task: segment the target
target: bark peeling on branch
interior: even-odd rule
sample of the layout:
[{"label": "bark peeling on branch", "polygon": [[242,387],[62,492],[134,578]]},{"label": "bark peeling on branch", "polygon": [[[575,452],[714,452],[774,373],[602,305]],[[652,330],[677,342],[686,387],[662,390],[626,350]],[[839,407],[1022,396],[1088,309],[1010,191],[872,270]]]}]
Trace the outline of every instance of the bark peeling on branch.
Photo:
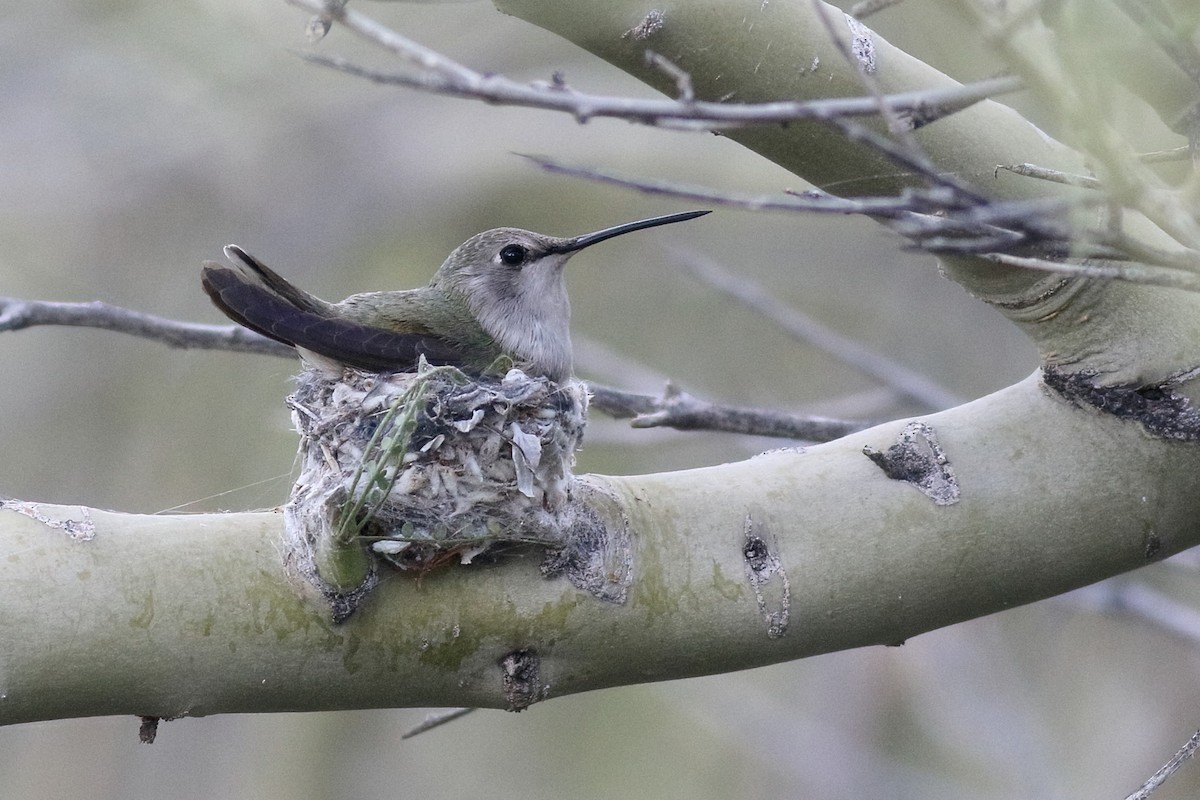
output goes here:
[{"label": "bark peeling on branch", "polygon": [[1200,410],[1190,398],[1175,389],[1197,376],[1197,369],[1171,376],[1160,382],[1141,385],[1125,384],[1105,386],[1098,381],[1098,373],[1093,370],[1070,372],[1054,366],[1045,366],[1042,371],[1043,385],[1075,406],[1089,406],[1119,419],[1137,422],[1151,437],[1184,442],[1200,442]]},{"label": "bark peeling on branch", "polygon": [[632,38],[639,41],[644,41],[661,29],[665,23],[665,13],[659,9],[651,9],[637,25],[622,34],[622,38]]},{"label": "bark peeling on branch", "polygon": [[758,609],[767,627],[767,637],[774,639],[782,637],[787,631],[790,622],[791,592],[790,581],[778,553],[778,541],[770,534],[765,521],[754,519],[754,514],[746,514],[742,551],[747,577],[755,594]]},{"label": "bark peeling on branch", "polygon": [[74,540],[84,542],[91,541],[95,536],[95,525],[89,509],[83,506],[73,507],[78,509],[78,515],[60,515],[52,516],[43,510],[49,507],[44,504],[13,499],[0,499],[0,509],[10,510],[35,520],[52,529],[61,530]]},{"label": "bark peeling on branch", "polygon": [[550,686],[541,682],[541,660],[537,651],[531,648],[524,648],[507,653],[500,661],[503,691],[509,710],[518,712],[543,699],[549,694]]},{"label": "bark peeling on branch", "polygon": [[869,445],[863,446],[863,453],[882,470],[888,478],[909,483],[931,499],[936,505],[943,506],[953,505],[959,501],[960,493],[959,484],[948,457],[938,441],[935,430],[924,422],[914,421],[907,424],[895,442],[884,452]]},{"label": "bark peeling on branch", "polygon": [[848,13],[845,17],[846,23],[852,35],[851,52],[865,74],[872,74],[877,70],[876,51],[872,31]]}]

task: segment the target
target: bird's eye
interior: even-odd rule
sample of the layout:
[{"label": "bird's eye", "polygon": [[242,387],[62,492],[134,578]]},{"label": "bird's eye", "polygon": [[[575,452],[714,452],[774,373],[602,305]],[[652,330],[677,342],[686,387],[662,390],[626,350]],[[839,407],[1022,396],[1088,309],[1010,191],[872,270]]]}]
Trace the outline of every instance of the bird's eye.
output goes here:
[{"label": "bird's eye", "polygon": [[524,247],[515,244],[511,244],[506,246],[500,251],[499,256],[502,262],[509,266],[518,266],[525,262],[529,252]]}]

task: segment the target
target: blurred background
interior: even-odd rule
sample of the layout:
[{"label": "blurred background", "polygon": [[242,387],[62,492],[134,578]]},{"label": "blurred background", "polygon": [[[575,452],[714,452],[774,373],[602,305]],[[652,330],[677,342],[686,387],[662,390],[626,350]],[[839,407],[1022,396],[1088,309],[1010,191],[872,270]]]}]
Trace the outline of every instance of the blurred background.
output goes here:
[{"label": "blurred background", "polygon": [[[579,125],[566,115],[499,108],[383,87],[304,63],[306,15],[277,0],[180,0],[170,3],[65,0],[0,11],[0,237],[0,295],[62,301],[100,300],[174,318],[224,323],[198,287],[199,264],[233,241],[321,297],[420,285],[455,245],[477,231],[506,224],[566,236],[691,205],[540,173],[514,153],[533,153],[617,171],[756,193],[805,188],[805,183],[718,136],[650,130],[607,119]],[[0,797],[148,798],[406,796],[725,798],[1123,797],[1163,763],[1199,724],[1196,646],[1129,617],[1100,613],[1094,592],[1032,606],[919,637],[901,648],[853,651],[742,673],[556,699],[518,715],[486,710],[403,743],[399,736],[423,717],[424,710],[221,717],[164,723],[154,746],[138,745],[134,719],[92,719],[0,728]],[[933,258],[905,251],[901,240],[865,220],[721,211],[699,221],[616,239],[574,259],[568,271],[581,375],[625,389],[656,393],[667,380],[708,399],[842,416],[887,417],[926,411],[714,291],[679,266],[693,253],[766,286],[774,296],[967,399],[1025,378],[1038,364],[1034,350],[1006,321],[939,276]],[[262,356],[175,351],[158,344],[94,330],[38,328],[0,336],[1,496],[154,513],[270,508],[286,500],[296,444],[283,403],[297,363]],[[544,81],[556,70],[582,91],[649,96],[650,90],[590,56],[481,2],[439,6],[359,3],[358,9],[479,69]],[[715,464],[786,443],[741,437],[637,430],[597,417],[579,462],[582,472],[633,473]],[[997,71],[951,3],[928,3],[871,18],[879,32],[961,79]],[[1113,585],[1194,587],[1193,573],[1168,563]],[[317,49],[376,66],[388,63],[337,28]],[[1156,796],[1179,799],[1200,792],[1200,769],[1192,768]]]}]

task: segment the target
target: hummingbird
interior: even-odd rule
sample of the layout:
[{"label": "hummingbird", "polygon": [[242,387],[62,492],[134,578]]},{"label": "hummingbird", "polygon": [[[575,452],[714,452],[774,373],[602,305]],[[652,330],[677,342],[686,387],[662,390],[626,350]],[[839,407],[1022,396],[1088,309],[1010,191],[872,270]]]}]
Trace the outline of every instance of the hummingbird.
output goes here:
[{"label": "hummingbird", "polygon": [[570,257],[584,248],[632,231],[689,220],[711,212],[702,209],[643,219],[564,239],[515,228],[498,228],[479,233],[454,249],[435,273],[428,286],[406,290],[361,293],[332,304],[298,288],[234,244],[223,249],[232,266],[206,261],[201,272],[202,286],[214,304],[233,321],[260,334],[293,347],[309,362],[338,371],[347,366],[375,372],[413,371],[422,355],[431,364],[455,366],[479,376],[503,356],[531,376],[542,376],[559,383],[573,372],[569,326],[570,308],[562,269]]}]

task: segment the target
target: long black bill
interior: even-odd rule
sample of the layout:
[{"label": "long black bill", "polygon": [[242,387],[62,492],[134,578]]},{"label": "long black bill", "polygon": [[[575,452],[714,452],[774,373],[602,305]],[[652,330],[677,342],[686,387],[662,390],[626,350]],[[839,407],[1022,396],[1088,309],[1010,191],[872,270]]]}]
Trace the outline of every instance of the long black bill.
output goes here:
[{"label": "long black bill", "polygon": [[563,240],[561,244],[549,252],[563,253],[574,252],[603,241],[629,232],[688,220],[711,213],[709,210],[698,210],[672,214],[625,223],[598,231]]}]

